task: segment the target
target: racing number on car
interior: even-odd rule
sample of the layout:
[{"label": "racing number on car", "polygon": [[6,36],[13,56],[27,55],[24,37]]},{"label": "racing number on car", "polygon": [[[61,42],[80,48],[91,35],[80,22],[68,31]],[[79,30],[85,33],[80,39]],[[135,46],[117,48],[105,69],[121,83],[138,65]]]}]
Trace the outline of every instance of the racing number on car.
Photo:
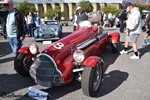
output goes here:
[{"label": "racing number on car", "polygon": [[60,49],[65,46],[64,45],[64,44],[60,42],[56,42],[58,43],[54,43],[53,45],[56,49]]}]

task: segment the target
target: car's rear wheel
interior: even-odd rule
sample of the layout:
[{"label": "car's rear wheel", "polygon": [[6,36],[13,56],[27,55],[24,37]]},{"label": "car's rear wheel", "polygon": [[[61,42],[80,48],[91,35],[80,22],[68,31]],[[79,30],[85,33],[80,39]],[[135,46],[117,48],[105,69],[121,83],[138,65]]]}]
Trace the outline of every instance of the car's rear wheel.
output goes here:
[{"label": "car's rear wheel", "polygon": [[98,65],[94,68],[87,66],[85,66],[84,71],[83,69],[81,84],[82,89],[83,93],[87,96],[94,97],[97,93],[100,87],[102,79],[103,73],[102,69],[102,65],[100,64],[96,64]]},{"label": "car's rear wheel", "polygon": [[26,54],[18,53],[16,57],[15,58],[14,64],[14,68],[16,71],[18,73],[23,76],[28,77],[26,76],[31,76],[29,74],[29,70],[32,63],[33,62],[31,58]]}]

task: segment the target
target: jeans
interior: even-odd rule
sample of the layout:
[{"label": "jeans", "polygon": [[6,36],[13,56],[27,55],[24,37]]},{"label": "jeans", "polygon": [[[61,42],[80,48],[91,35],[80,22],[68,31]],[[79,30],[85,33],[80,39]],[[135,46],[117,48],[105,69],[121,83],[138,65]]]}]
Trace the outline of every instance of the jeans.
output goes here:
[{"label": "jeans", "polygon": [[30,37],[31,36],[35,35],[33,33],[33,24],[29,24],[27,26]]},{"label": "jeans", "polygon": [[9,42],[9,43],[11,47],[14,54],[16,55],[18,51],[21,47],[22,45],[22,41],[16,37],[10,37],[8,38]]},{"label": "jeans", "polygon": [[126,24],[121,21],[120,24],[120,32],[124,33],[122,32],[124,32],[125,25]]}]

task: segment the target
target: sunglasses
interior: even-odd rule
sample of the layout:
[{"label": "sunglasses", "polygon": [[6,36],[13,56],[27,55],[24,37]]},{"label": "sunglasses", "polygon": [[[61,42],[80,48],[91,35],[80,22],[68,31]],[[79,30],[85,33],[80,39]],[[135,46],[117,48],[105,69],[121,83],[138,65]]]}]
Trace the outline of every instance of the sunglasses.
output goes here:
[{"label": "sunglasses", "polygon": [[8,7],[10,5],[8,4],[4,4],[5,7]]}]

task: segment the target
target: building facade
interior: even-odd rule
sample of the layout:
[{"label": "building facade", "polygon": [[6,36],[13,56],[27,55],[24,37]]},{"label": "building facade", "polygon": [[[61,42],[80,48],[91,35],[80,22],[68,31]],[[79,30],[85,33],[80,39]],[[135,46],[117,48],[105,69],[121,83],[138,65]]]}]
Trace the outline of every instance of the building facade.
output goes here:
[{"label": "building facade", "polygon": [[[40,17],[43,17],[43,13],[46,13],[48,9],[52,9],[56,7],[57,6],[59,6],[62,12],[65,12],[65,16],[60,19],[71,19],[73,14],[73,12],[72,12],[75,6],[79,6],[78,5],[81,0],[26,0],[27,1],[35,6],[37,13]],[[117,7],[118,9],[122,8],[122,4],[123,0],[87,0],[90,1],[93,7],[93,12],[95,12],[99,10],[101,10],[99,9],[108,5],[111,5]],[[16,5],[23,2],[24,0],[13,0],[13,1]]]},{"label": "building facade", "polygon": [[[40,17],[43,17],[43,13],[46,13],[48,9],[52,9],[56,7],[57,6],[59,6],[62,12],[65,12],[65,16],[62,18],[60,19],[71,19],[71,18],[73,14],[73,12],[72,12],[75,6],[79,6],[78,5],[81,0],[26,0],[28,2],[31,4],[33,4],[35,6],[37,13]],[[117,7],[118,9],[122,8],[122,4],[123,0],[87,0],[90,1],[93,7],[93,12],[95,12],[99,10],[101,10],[99,9],[108,5],[111,5]],[[20,3],[24,2],[25,0],[13,0],[13,1],[17,6]],[[4,0],[0,0],[2,1]]]}]

